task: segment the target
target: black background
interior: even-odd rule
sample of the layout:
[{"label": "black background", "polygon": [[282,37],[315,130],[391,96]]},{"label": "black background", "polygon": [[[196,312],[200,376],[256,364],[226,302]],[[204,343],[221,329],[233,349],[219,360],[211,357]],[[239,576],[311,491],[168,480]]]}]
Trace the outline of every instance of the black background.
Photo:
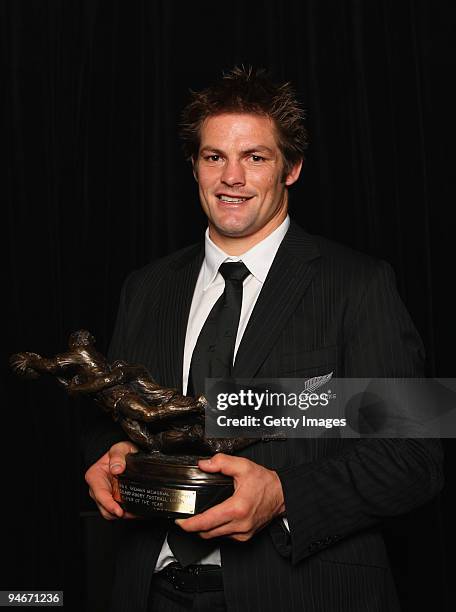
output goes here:
[{"label": "black background", "polygon": [[[28,385],[8,372],[7,355],[22,349],[50,355],[63,349],[70,331],[83,327],[92,330],[102,351],[107,349],[122,281],[130,270],[200,238],[205,227],[192,174],[182,155],[176,129],[180,111],[188,99],[188,88],[199,89],[238,62],[269,67],[278,78],[292,81],[307,112],[311,142],[300,182],[291,188],[291,216],[305,228],[389,261],[396,271],[399,290],[426,344],[429,375],[454,377],[455,310],[453,229],[454,183],[453,126],[455,57],[453,46],[456,9],[450,0],[302,0],[217,3],[205,2],[89,0],[0,1],[0,112],[2,118],[0,188],[4,237],[2,395],[2,547],[5,563],[0,589],[65,589],[65,610],[84,610],[94,587],[85,574],[94,567],[93,550],[86,541],[98,541],[96,571],[109,577],[111,550],[100,545],[107,539],[105,526],[90,514],[93,508],[82,483],[77,437],[90,409],[68,402],[60,390],[42,381]],[[451,610],[455,605],[451,560],[455,543],[453,492],[454,443],[447,441],[446,489],[439,500],[385,527],[404,609]],[[98,590],[105,588],[102,578],[97,578]]]}]

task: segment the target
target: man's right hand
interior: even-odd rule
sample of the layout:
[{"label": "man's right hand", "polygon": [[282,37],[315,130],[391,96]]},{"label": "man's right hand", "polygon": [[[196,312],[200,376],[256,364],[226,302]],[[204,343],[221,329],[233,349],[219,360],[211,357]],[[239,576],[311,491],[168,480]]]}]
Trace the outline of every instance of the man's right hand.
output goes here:
[{"label": "man's right hand", "polygon": [[112,484],[114,475],[118,475],[124,471],[126,465],[125,456],[131,452],[137,452],[138,448],[132,442],[120,442],[113,445],[108,452],[104,454],[101,458],[88,469],[85,475],[85,479],[89,487],[89,495],[95,502],[102,516],[108,520],[113,520],[119,518],[136,518],[134,515],[124,511],[118,503],[114,500]]}]

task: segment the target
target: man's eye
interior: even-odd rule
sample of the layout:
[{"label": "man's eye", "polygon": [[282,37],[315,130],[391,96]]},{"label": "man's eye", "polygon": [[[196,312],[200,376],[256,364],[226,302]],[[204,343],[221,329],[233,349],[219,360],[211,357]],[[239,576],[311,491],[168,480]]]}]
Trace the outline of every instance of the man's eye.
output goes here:
[{"label": "man's eye", "polygon": [[220,155],[214,154],[206,157],[206,159],[207,161],[216,162],[220,160]]},{"label": "man's eye", "polygon": [[261,156],[257,155],[252,155],[251,157],[252,161],[257,162],[265,161],[264,160],[265,158]]}]

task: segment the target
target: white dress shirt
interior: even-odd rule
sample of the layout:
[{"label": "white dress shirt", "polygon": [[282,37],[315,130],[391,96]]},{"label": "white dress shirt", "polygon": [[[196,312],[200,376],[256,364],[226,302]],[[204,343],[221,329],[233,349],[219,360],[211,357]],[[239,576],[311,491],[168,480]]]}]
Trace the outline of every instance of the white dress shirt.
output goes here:
[{"label": "white dress shirt", "polygon": [[[219,271],[220,264],[228,261],[233,262],[242,261],[247,267],[250,273],[243,283],[243,298],[234,351],[234,361],[243,335],[254,307],[279,247],[289,227],[290,221],[288,215],[280,226],[262,241],[240,256],[229,256],[213,243],[209,236],[209,229],[205,235],[205,256],[194,291],[186,332],[182,375],[183,379],[183,393],[186,393],[192,354],[202,328],[209,314],[219,297],[223,294],[225,282]],[[154,572],[162,571],[169,563],[176,561],[165,538]],[[221,565],[220,549],[216,549],[197,563]]]}]

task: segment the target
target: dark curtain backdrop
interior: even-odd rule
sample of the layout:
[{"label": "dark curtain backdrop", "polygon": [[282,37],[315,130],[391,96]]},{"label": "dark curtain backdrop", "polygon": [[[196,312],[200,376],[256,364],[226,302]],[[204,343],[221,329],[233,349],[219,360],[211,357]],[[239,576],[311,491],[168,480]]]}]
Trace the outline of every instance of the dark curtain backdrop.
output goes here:
[{"label": "dark curtain backdrop", "polygon": [[[449,125],[455,108],[453,43],[456,10],[451,0],[303,0],[217,3],[206,2],[87,0],[0,1],[2,161],[0,186],[4,248],[2,284],[4,300],[2,375],[2,557],[1,589],[65,589],[65,610],[103,609],[103,592],[109,583],[115,534],[95,516],[83,487],[77,437],[92,408],[69,403],[60,390],[44,382],[29,384],[13,379],[8,370],[7,355],[21,349],[50,354],[63,349],[70,331],[83,327],[92,330],[104,351],[111,335],[122,280],[130,270],[200,238],[205,227],[192,174],[179,149],[177,122],[190,88],[199,89],[236,63],[260,65],[293,82],[307,111],[311,143],[300,182],[291,190],[291,215],[308,229],[389,261],[396,270],[400,292],[426,344],[430,375],[454,377],[455,311],[452,209],[454,205],[454,132]],[[455,542],[453,488],[454,444],[447,442],[447,485],[441,499],[384,527],[405,609],[454,610],[452,561]]]}]

